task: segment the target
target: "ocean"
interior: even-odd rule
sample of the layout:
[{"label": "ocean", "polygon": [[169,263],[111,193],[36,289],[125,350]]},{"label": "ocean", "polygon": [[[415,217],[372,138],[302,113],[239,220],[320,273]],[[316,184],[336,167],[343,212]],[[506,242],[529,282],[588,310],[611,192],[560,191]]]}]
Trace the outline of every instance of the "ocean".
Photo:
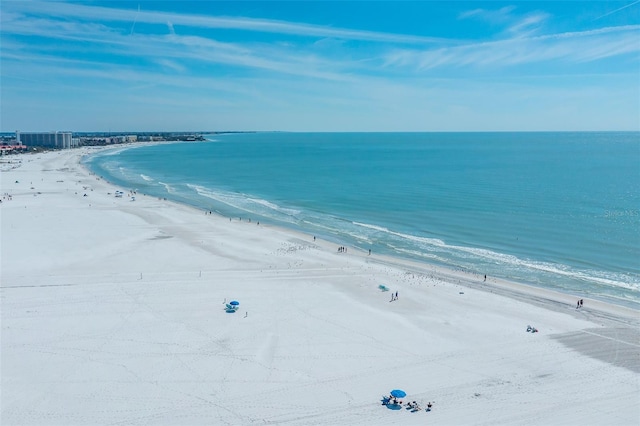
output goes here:
[{"label": "ocean", "polygon": [[506,279],[640,309],[640,132],[440,133],[271,133],[206,134],[208,141],[139,146],[121,146],[92,155],[83,160],[90,170],[122,188],[177,201],[225,216],[238,217],[288,227],[347,246]]}]

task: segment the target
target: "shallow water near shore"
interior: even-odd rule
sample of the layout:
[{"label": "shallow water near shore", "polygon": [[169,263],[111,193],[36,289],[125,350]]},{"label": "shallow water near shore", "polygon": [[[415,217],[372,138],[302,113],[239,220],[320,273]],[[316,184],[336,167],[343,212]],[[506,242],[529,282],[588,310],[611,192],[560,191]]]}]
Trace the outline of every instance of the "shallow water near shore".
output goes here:
[{"label": "shallow water near shore", "polygon": [[190,204],[206,211],[288,227],[366,251],[424,261],[483,275],[513,280],[584,297],[590,297],[640,309],[640,224],[637,158],[640,154],[639,133],[322,133],[259,133],[208,135],[209,142],[165,144],[103,151],[83,160],[93,172],[126,189]]}]

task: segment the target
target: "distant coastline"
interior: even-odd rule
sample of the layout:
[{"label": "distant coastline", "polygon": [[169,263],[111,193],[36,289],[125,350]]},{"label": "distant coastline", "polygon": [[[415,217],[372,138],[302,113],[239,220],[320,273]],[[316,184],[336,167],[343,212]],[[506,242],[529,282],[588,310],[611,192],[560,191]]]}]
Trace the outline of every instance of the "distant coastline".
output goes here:
[{"label": "distant coastline", "polygon": [[246,133],[257,133],[250,131],[218,131],[196,132],[157,132],[153,131],[135,132],[67,132],[72,138],[73,143],[68,146],[61,146],[50,143],[38,143],[26,142],[20,139],[20,134],[37,134],[48,135],[60,132],[17,132],[0,133],[0,154],[6,155],[24,152],[41,152],[51,150],[74,148],[90,146],[111,146],[134,143],[165,142],[203,142],[209,140],[203,135],[241,134]]}]

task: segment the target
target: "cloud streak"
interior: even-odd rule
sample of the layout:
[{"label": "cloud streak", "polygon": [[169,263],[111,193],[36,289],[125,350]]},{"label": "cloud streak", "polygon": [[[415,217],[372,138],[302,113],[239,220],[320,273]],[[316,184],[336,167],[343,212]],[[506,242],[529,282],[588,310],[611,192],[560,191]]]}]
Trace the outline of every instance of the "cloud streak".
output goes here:
[{"label": "cloud streak", "polygon": [[636,5],[640,3],[640,0],[637,0],[633,2],[621,7],[602,15],[594,19],[594,21],[604,18],[611,15],[619,12],[623,10]]},{"label": "cloud streak", "polygon": [[562,61],[574,63],[594,61],[610,57],[640,52],[640,44],[637,40],[640,35],[640,25],[606,28],[590,31],[567,33],[525,38],[516,38],[491,42],[475,43],[461,46],[442,48],[431,50],[400,49],[387,55],[387,64],[401,66],[413,67],[424,70],[447,66],[464,67],[468,66],[483,67],[499,67],[538,63],[549,61]]},{"label": "cloud streak", "polygon": [[[401,34],[394,34],[338,28],[309,24],[272,20],[247,18],[207,16],[149,11],[142,11],[138,9],[134,16],[134,23],[163,24],[170,22],[174,25],[179,25],[197,28],[230,29],[258,32],[294,35],[308,37],[330,37],[344,39],[379,42],[421,44],[451,42],[451,40],[433,37],[424,37]],[[107,22],[131,22],[133,14],[131,10],[63,3],[35,2],[12,2],[2,7],[17,9],[19,12],[68,19],[78,19]]]},{"label": "cloud streak", "polygon": [[[3,109],[9,128],[28,127],[9,124],[30,117],[29,107],[44,111],[53,98],[62,103],[69,92],[77,104],[68,103],[67,110],[86,115],[91,111],[121,110],[123,103],[162,110],[165,118],[191,104],[205,118],[209,107],[217,112],[227,108],[237,111],[237,123],[253,110],[252,120],[261,120],[258,115],[267,113],[287,124],[290,117],[325,115],[317,120],[342,123],[340,129],[347,130],[352,116],[381,130],[388,119],[404,125],[388,129],[417,131],[427,117],[432,128],[444,129],[447,113],[454,117],[450,123],[461,123],[460,114],[470,114],[465,130],[476,128],[493,112],[502,110],[487,103],[487,98],[515,110],[528,99],[552,99],[562,94],[588,104],[588,93],[603,99],[626,92],[612,86],[620,82],[637,81],[640,25],[574,30],[543,34],[541,28],[551,26],[552,15],[541,11],[518,13],[521,7],[505,7],[497,10],[479,9],[453,13],[438,30],[431,25],[411,27],[403,22],[388,26],[384,16],[376,25],[354,21],[354,28],[372,28],[376,31],[307,24],[288,14],[289,21],[237,17],[209,16],[187,13],[95,6],[88,3],[36,3],[15,1],[2,3],[0,43]],[[595,90],[588,85],[595,81],[611,90]],[[457,35],[478,33],[465,41]],[[23,105],[22,109],[10,109],[6,105]],[[593,111],[605,103],[594,102]],[[449,34],[452,38],[427,36]],[[410,34],[396,33],[400,27]],[[287,128],[273,123],[270,128]],[[457,26],[455,32],[445,26]],[[462,32],[472,26],[473,32]]]},{"label": "cloud streak", "polygon": [[[177,62],[222,64],[244,68],[318,79],[341,80],[353,80],[355,74],[363,72],[393,75],[400,75],[448,67],[504,67],[553,61],[580,63],[595,61],[604,58],[639,52],[640,26],[614,27],[588,31],[525,37],[521,35],[547,18],[543,13],[531,14],[508,27],[508,31],[519,35],[501,40],[461,44],[457,41],[444,40],[434,45],[434,39],[428,39],[431,44],[420,48],[391,46],[386,43],[399,37],[405,42],[416,40],[392,34],[357,31],[264,20],[221,18],[116,9],[70,4],[21,4],[22,8],[38,16],[56,11],[54,17],[37,17],[21,15],[15,11],[2,15],[3,34],[29,36],[52,40],[66,40],[101,45],[101,51],[123,57],[134,57],[165,64],[165,68],[178,72],[188,72],[188,64],[177,66]],[[229,43],[202,36],[176,34],[174,28],[176,24],[207,27],[228,27],[253,31],[264,30],[300,34],[311,30],[312,34],[383,41],[380,45],[364,54],[345,43],[332,43],[332,49],[323,49],[325,38],[306,44],[291,44]],[[127,22],[156,23],[169,29],[159,34],[127,34],[107,24],[114,21]],[[494,12],[478,9],[461,14],[461,19],[478,18],[510,24],[514,8],[506,7]],[[56,49],[51,43],[34,49]],[[93,19],[88,22],[73,22],[66,19]]]}]

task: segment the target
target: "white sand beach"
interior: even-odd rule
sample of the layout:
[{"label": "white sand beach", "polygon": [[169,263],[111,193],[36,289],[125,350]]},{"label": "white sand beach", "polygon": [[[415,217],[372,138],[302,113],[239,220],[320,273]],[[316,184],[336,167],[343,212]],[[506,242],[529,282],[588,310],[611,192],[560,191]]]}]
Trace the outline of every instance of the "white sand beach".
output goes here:
[{"label": "white sand beach", "polygon": [[[116,188],[86,171],[78,161],[89,150],[81,149],[4,157],[0,175],[1,273],[1,425],[397,425],[640,425],[640,312],[586,299],[582,309],[575,309],[580,295],[565,295],[470,275],[456,274],[429,265],[404,262],[352,249],[340,254],[335,244],[265,224],[222,217],[139,193],[133,202],[127,188]],[[407,392],[404,402],[416,401],[423,409],[416,412],[384,406],[380,400],[394,388]],[[238,312],[226,313],[224,305],[232,300],[240,301]],[[389,301],[397,290],[399,300]],[[433,401],[432,412],[423,410]],[[527,332],[528,324],[539,332]]]}]

